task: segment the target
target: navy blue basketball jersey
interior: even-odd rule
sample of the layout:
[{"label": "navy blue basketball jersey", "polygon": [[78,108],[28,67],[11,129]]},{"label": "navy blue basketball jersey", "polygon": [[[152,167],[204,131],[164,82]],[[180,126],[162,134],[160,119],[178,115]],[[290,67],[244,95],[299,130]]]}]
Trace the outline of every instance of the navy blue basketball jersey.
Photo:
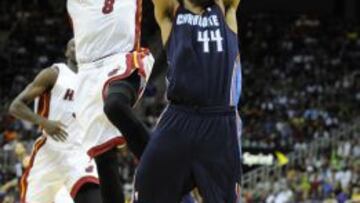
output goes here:
[{"label": "navy blue basketball jersey", "polygon": [[237,34],[230,29],[225,21],[224,14],[218,5],[214,5],[205,9],[204,13],[200,15],[195,14],[181,6],[177,11],[174,19],[173,26],[167,45],[167,53],[169,68],[167,78],[169,83],[167,95],[169,100],[174,103],[178,103],[187,105],[208,106],[236,106],[240,97],[241,91],[241,70],[239,49]]}]

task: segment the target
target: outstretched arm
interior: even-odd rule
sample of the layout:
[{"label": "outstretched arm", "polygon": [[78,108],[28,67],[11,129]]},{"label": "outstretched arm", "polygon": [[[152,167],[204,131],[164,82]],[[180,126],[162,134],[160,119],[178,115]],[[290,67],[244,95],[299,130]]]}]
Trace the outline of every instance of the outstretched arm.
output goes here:
[{"label": "outstretched arm", "polygon": [[226,21],[230,28],[236,33],[238,32],[237,16],[236,15],[237,10],[240,4],[240,0],[223,0],[223,2],[225,9],[225,13]]},{"label": "outstretched arm", "polygon": [[63,131],[64,126],[59,122],[55,121],[51,121],[33,112],[28,106],[29,103],[33,102],[36,98],[40,96],[47,91],[51,89],[57,80],[58,72],[55,68],[47,68],[40,72],[36,77],[33,82],[30,83],[15,99],[12,103],[9,110],[11,114],[20,119],[26,120],[34,124],[42,126],[46,132],[56,140],[59,141],[65,141],[67,134],[64,129]]},{"label": "outstretched arm", "polygon": [[156,20],[161,29],[162,41],[164,45],[166,44],[171,32],[172,26],[173,16],[178,5],[178,4],[177,0],[153,0],[154,6],[155,12],[154,10]]},{"label": "outstretched arm", "polygon": [[233,7],[235,9],[237,9],[239,5],[241,0],[223,0],[224,2],[224,4],[226,8]]}]

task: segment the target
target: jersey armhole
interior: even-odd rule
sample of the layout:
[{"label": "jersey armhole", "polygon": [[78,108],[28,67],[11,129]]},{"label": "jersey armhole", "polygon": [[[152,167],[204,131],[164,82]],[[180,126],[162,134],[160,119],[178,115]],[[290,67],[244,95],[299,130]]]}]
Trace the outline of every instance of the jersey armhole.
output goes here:
[{"label": "jersey armhole", "polygon": [[60,69],[57,65],[53,64],[55,65],[53,65],[49,68],[52,69],[58,72],[59,75]]},{"label": "jersey armhole", "polygon": [[172,13],[172,17],[173,19],[172,20],[175,18],[179,10],[181,5],[180,4],[176,4],[178,5],[174,6]]},{"label": "jersey armhole", "polygon": [[226,10],[223,10],[226,8],[222,9],[221,6],[217,3],[215,3],[215,5],[219,10],[221,13],[223,17],[223,22],[224,20],[225,25],[230,32],[237,36],[238,36],[238,33],[231,29],[231,28],[226,19],[227,19],[226,12]]},{"label": "jersey armhole", "polygon": [[164,48],[168,49],[169,43],[172,37],[176,23],[177,13],[178,15],[180,8],[181,10],[181,4],[177,4],[177,6],[175,6],[172,12],[172,18],[170,19],[171,21],[171,26],[172,24],[169,36],[166,42],[163,44]]},{"label": "jersey armhole", "polygon": [[223,15],[224,18],[226,18],[226,12],[225,5],[223,9],[221,5],[218,5],[220,4],[216,2],[214,3],[216,6],[220,11]]},{"label": "jersey armhole", "polygon": [[57,76],[56,79],[51,88],[48,89],[48,92],[51,93],[54,88],[57,84],[59,80],[61,69],[57,64],[54,64],[49,68],[57,72]]}]

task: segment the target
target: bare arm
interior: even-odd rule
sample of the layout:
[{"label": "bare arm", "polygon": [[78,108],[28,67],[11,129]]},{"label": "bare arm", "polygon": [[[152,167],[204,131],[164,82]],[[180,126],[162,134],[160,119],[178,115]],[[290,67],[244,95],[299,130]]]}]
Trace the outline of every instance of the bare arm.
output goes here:
[{"label": "bare arm", "polygon": [[242,0],[217,0],[222,2],[224,6],[226,21],[228,25],[231,29],[233,31],[236,33],[238,32],[237,16],[236,15],[237,10],[240,4],[240,1]]},{"label": "bare arm", "polygon": [[67,135],[63,128],[64,126],[59,122],[55,121],[51,121],[33,112],[28,106],[29,103],[33,102],[36,98],[40,96],[44,93],[52,88],[55,83],[57,79],[58,74],[57,70],[51,68],[47,68],[40,72],[36,77],[33,82],[30,83],[15,99],[12,103],[9,110],[11,114],[20,119],[26,120],[34,124],[42,126],[46,132],[56,140],[64,141]]},{"label": "bare arm", "polygon": [[161,29],[162,41],[164,45],[166,44],[171,32],[172,27],[173,15],[179,3],[175,0],[153,0],[155,11],[155,18],[157,22]]},{"label": "bare arm", "polygon": [[18,178],[17,180],[16,178],[6,183],[1,187],[0,188],[0,192],[4,192],[7,193],[11,188],[15,188],[16,187],[18,183]]}]

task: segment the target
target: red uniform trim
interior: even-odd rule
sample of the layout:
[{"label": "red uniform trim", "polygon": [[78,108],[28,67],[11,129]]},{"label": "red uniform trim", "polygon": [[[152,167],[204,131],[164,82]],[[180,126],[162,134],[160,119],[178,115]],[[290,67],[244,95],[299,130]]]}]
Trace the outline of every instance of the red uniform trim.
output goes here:
[{"label": "red uniform trim", "polygon": [[46,138],[42,137],[44,138],[41,138],[35,142],[34,146],[30,159],[30,163],[28,167],[26,168],[25,172],[22,177],[20,183],[20,202],[22,203],[26,203],[26,196],[28,184],[27,179],[29,175],[30,171],[33,166],[36,155],[41,148],[46,142]]},{"label": "red uniform trim", "polygon": [[137,8],[135,18],[135,39],[134,50],[140,50],[141,46],[141,32],[142,14],[142,6],[143,1],[141,0],[137,0]]},{"label": "red uniform trim", "polygon": [[136,57],[137,65],[138,69],[138,73],[144,78],[146,78],[146,73],[144,69],[144,65],[143,58],[145,57],[144,53],[141,52],[137,54]]},{"label": "red uniform trim", "polygon": [[107,96],[107,93],[109,86],[112,82],[121,80],[126,78],[132,74],[133,70],[138,70],[138,74],[143,77],[146,78],[146,72],[144,68],[144,64],[143,59],[145,57],[149,54],[149,50],[148,49],[140,48],[140,50],[138,51],[134,51],[126,55],[126,69],[124,73],[120,75],[109,78],[104,84],[102,92],[103,100],[105,100]]},{"label": "red uniform trim", "polygon": [[118,136],[100,145],[94,147],[90,149],[87,153],[91,158],[93,158],[104,153],[117,146],[121,145],[125,145],[126,143],[125,138],[120,136]]},{"label": "red uniform trim", "polygon": [[[130,54],[126,56],[127,60],[126,62],[127,64],[126,70],[123,74],[109,78],[104,84],[102,92],[103,100],[105,100],[107,96],[108,89],[110,84],[115,81],[121,80],[128,77],[132,72],[132,62],[127,59],[131,58],[131,56],[130,55],[132,54]],[[130,57],[128,57],[129,55]]]},{"label": "red uniform trim", "polygon": [[38,112],[39,115],[43,117],[48,118],[50,109],[50,104],[51,94],[50,92],[46,92],[40,96]]},{"label": "red uniform trim", "polygon": [[70,194],[73,199],[75,199],[76,196],[80,190],[82,186],[86,185],[84,184],[92,183],[98,185],[100,184],[99,179],[95,177],[91,176],[87,176],[80,178],[74,185],[71,190]]}]

